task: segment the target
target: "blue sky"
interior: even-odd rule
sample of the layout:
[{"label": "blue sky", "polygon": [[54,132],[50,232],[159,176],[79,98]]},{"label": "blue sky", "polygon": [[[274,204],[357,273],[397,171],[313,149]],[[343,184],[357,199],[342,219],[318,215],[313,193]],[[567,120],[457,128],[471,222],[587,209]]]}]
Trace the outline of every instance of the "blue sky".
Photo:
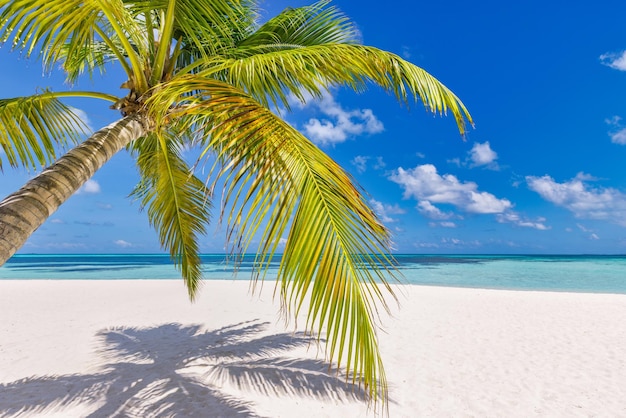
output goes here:
[{"label": "blue sky", "polygon": [[[352,2],[345,0],[333,2],[356,23],[364,43],[396,53],[427,70],[450,88],[464,101],[476,123],[463,141],[452,118],[428,115],[418,103],[408,109],[374,86],[362,95],[336,89],[321,101],[293,109],[285,118],[308,136],[350,172],[367,193],[371,203],[392,232],[397,253],[626,253],[626,25],[626,2],[601,0],[593,2],[539,1],[512,2],[478,1],[417,2],[408,0],[389,2],[386,8],[373,1]],[[124,151],[115,157],[33,235],[20,253],[93,252],[160,252],[158,241],[137,203],[127,197],[137,180],[136,168]],[[26,59],[0,48],[0,96],[9,97],[32,94],[38,88],[67,89],[61,74],[44,74],[38,61]],[[103,102],[70,102],[85,113],[91,126],[96,129],[120,117]],[[0,181],[0,194],[5,195],[19,188],[33,173],[11,170],[7,165]],[[201,243],[202,252],[221,252],[224,248],[224,234],[214,225]],[[97,89],[119,94],[123,75],[113,70],[104,78],[96,76]],[[279,0],[262,4],[269,14],[308,2]],[[75,89],[92,89],[91,81],[82,79]]]}]

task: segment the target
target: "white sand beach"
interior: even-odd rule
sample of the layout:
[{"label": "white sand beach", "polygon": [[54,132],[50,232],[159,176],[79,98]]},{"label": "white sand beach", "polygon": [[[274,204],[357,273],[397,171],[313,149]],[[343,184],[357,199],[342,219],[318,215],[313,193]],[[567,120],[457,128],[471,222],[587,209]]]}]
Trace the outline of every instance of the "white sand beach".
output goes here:
[{"label": "white sand beach", "polygon": [[[250,296],[247,281],[206,281],[195,304],[189,302],[181,281],[155,280],[109,281],[0,281],[0,417],[110,417],[378,417],[341,379],[337,380],[314,345],[302,335],[284,327],[278,316],[278,301],[272,301],[273,283],[266,283],[261,296]],[[626,417],[626,295],[555,293],[400,286],[402,309],[394,309],[393,317],[384,318],[385,332],[379,335],[390,386],[389,417]]]}]

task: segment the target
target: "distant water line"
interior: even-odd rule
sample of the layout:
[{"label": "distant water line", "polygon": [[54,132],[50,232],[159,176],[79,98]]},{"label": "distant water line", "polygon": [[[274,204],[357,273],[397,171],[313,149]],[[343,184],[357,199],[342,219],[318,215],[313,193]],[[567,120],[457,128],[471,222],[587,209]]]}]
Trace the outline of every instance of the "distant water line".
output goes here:
[{"label": "distant water line", "polygon": [[[395,254],[402,283],[441,286],[523,290],[539,290],[626,294],[626,256],[518,255],[447,255]],[[21,280],[44,279],[66,280],[179,279],[180,275],[168,255],[158,254],[88,254],[32,255],[14,255],[0,270],[0,280]],[[255,255],[244,255],[237,260],[224,254],[205,254],[201,256],[203,276],[206,280],[225,279],[248,280],[255,269]],[[271,280],[276,278],[280,260],[278,256],[270,266],[265,279]]]}]

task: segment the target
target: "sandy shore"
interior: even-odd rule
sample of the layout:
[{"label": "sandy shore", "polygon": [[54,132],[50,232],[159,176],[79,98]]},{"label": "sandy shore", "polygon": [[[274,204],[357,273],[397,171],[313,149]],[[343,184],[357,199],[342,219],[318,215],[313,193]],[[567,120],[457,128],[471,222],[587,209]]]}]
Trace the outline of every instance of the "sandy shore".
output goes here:
[{"label": "sandy shore", "polygon": [[[189,304],[181,281],[144,281],[0,281],[0,416],[119,417],[175,416],[180,417],[375,417],[355,392],[331,375],[322,357],[304,336],[284,327],[278,316],[278,303],[272,300],[273,283],[267,283],[261,296],[250,296],[246,281],[206,281],[196,304]],[[523,292],[402,286],[402,308],[384,321],[387,332],[379,336],[391,389],[390,417],[626,417],[626,295]]]}]

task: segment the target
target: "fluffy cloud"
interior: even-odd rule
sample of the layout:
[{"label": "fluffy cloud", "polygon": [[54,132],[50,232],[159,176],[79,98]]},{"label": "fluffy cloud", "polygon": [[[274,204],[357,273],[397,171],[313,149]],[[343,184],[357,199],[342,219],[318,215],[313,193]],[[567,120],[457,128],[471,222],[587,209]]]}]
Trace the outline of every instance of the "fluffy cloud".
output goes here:
[{"label": "fluffy cloud", "polygon": [[402,57],[408,60],[412,57],[411,48],[405,45],[403,45],[402,48]]},{"label": "fluffy cloud", "polygon": [[354,167],[355,166],[358,173],[364,173],[367,169],[367,161],[371,158],[367,156],[359,156],[361,155],[354,157],[351,163]]},{"label": "fluffy cloud", "polygon": [[497,214],[496,219],[499,223],[511,223],[518,226],[528,228],[533,228],[539,230],[547,230],[551,228],[545,225],[546,218],[541,217],[533,221],[523,217],[517,213],[512,211],[500,214]]},{"label": "fluffy cloud", "polygon": [[601,63],[614,69],[622,71],[626,71],[626,51],[619,53],[611,53],[601,54],[600,59]]},{"label": "fluffy cloud", "polygon": [[612,142],[618,144],[622,145],[626,145],[626,127],[623,126],[622,122],[622,118],[618,116],[613,117],[604,121],[609,125],[615,127],[614,131],[608,132]]},{"label": "fluffy cloud", "polygon": [[454,214],[449,212],[447,213],[442,211],[431,203],[431,202],[427,200],[423,200],[418,203],[417,208],[420,213],[425,216],[431,219],[438,220],[444,220],[452,218]]},{"label": "fluffy cloud", "polygon": [[[302,128],[304,134],[308,136],[314,142],[321,145],[330,145],[346,141],[349,137],[367,134],[375,134],[384,131],[384,125],[373,113],[371,109],[345,109],[339,104],[334,99],[330,94],[325,94],[321,100],[316,101],[312,100],[309,102],[315,105],[326,118],[311,118]],[[300,103],[289,100],[301,108],[306,107]]]},{"label": "fluffy cloud", "polygon": [[499,199],[488,192],[479,192],[477,184],[472,182],[460,182],[454,175],[446,174],[442,176],[438,174],[435,166],[431,164],[424,164],[408,170],[399,167],[388,179],[400,185],[404,190],[404,198],[414,198],[420,202],[425,201],[433,203],[451,204],[467,212],[482,214],[491,214],[502,213],[513,207],[508,199]]},{"label": "fluffy cloud", "polygon": [[89,226],[108,227],[112,227],[116,225],[113,222],[107,221],[104,222],[88,221],[75,220],[73,223],[78,225]]},{"label": "fluffy cloud", "polygon": [[[367,166],[368,162],[373,158],[369,156],[358,155],[351,160],[351,164],[356,168],[357,172],[361,174],[367,171]],[[386,164],[381,156],[378,156],[373,163],[372,168],[375,170],[380,170],[385,168]]]},{"label": "fluffy cloud", "polygon": [[541,177],[527,176],[526,180],[530,189],[538,193],[546,200],[569,210],[578,218],[582,218],[612,221],[626,227],[626,195],[615,189],[609,188],[591,187],[586,183],[594,178],[581,172],[574,179],[561,183],[556,182],[553,178],[547,175]]},{"label": "fluffy cloud", "polygon": [[611,141],[614,143],[622,145],[626,145],[626,128],[623,128],[619,130],[611,133],[608,135],[611,137]]},{"label": "fluffy cloud", "polygon": [[440,222],[439,225],[443,227],[450,228],[456,228],[456,224],[453,222],[447,221],[443,221],[445,222]]},{"label": "fluffy cloud", "polygon": [[77,192],[78,194],[82,193],[91,194],[95,194],[100,193],[101,189],[99,183],[92,179],[88,179],[83,185]]},{"label": "fluffy cloud", "polygon": [[488,141],[482,144],[476,142],[469,152],[470,166],[474,167],[485,166],[488,168],[496,170],[498,169],[498,164],[494,161],[498,158],[497,153],[492,150]]},{"label": "fluffy cloud", "polygon": [[576,224],[577,227],[582,231],[589,234],[588,237],[589,240],[599,240],[600,238],[593,230],[589,229],[583,225],[579,224]]},{"label": "fluffy cloud", "polygon": [[384,161],[382,156],[378,156],[377,158],[376,156],[376,161],[374,164],[373,168],[376,170],[380,170],[386,167],[386,163]]},{"label": "fluffy cloud", "polygon": [[73,250],[82,249],[86,249],[87,245],[83,243],[71,242],[61,242],[59,243],[48,243],[44,245],[45,248],[52,249]]},{"label": "fluffy cloud", "polygon": [[392,218],[391,215],[405,214],[405,211],[397,205],[393,205],[385,204],[374,199],[370,199],[370,204],[375,213],[377,214],[384,223],[392,223],[397,221],[397,219]]},{"label": "fluffy cloud", "polygon": [[430,225],[448,228],[454,228],[458,225],[450,220],[454,218],[462,219],[462,217],[451,212],[444,212],[432,203],[451,204],[466,212],[481,214],[495,214],[498,223],[509,223],[521,227],[542,230],[550,229],[545,223],[545,218],[529,219],[513,211],[511,202],[506,199],[499,199],[490,193],[478,191],[478,186],[472,182],[461,182],[454,176],[449,174],[439,175],[433,165],[425,164],[410,170],[399,168],[388,178],[404,187],[404,198],[414,198],[418,200],[417,209],[423,216],[438,222],[431,222]]},{"label": "fluffy cloud", "polygon": [[119,240],[114,241],[114,244],[122,248],[128,248],[133,246],[133,244],[124,240],[119,239]]}]

